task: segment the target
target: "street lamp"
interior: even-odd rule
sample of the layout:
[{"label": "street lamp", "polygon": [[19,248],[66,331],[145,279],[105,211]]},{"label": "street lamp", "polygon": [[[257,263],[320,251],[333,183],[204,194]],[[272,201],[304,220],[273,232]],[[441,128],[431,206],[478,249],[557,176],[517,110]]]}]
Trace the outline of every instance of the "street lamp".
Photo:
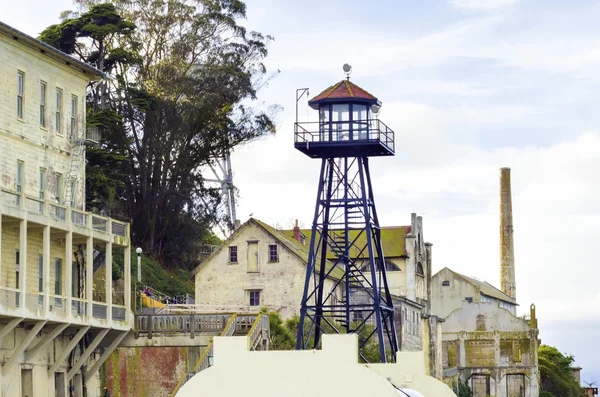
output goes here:
[{"label": "street lamp", "polygon": [[[137,275],[135,293],[136,297],[139,292],[138,290],[139,286],[139,283],[141,283],[141,255],[143,251],[141,247],[137,247],[139,248],[136,248],[137,258]],[[140,303],[140,309],[141,307],[141,301]],[[140,302],[141,300],[141,295],[140,297]],[[137,302],[137,297],[136,300]]]}]

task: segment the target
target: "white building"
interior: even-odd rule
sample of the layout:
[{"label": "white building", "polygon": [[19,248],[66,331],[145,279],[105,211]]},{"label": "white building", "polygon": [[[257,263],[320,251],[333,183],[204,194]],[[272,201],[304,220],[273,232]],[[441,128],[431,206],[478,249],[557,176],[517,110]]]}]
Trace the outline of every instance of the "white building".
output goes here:
[{"label": "white building", "polygon": [[[87,386],[87,396],[99,395],[97,371],[104,360],[131,328],[129,224],[85,212],[85,100],[87,83],[103,78],[101,72],[66,55],[39,41],[0,22],[0,180],[0,396],[59,397],[66,396],[70,387],[76,396],[83,396],[83,388]],[[112,266],[113,250],[123,256],[125,293],[119,296],[99,291],[112,291]],[[95,266],[92,258],[107,258]],[[98,354],[98,347],[105,347],[103,355]]]}]

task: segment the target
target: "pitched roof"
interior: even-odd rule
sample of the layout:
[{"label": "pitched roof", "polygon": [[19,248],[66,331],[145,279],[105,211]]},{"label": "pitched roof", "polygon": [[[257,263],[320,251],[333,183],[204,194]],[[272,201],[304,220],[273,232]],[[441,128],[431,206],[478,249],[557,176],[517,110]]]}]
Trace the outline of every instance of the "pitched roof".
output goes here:
[{"label": "pitched roof", "polygon": [[105,73],[84,62],[78,60],[55,48],[18,30],[0,21],[0,33],[4,34],[29,47],[39,51],[43,54],[55,60],[65,64],[69,67],[87,75],[94,80],[98,79],[98,77],[106,77]]},{"label": "pitched roof", "polygon": [[[309,247],[288,236],[267,224],[255,218],[251,218],[242,225],[227,239],[207,258],[194,269],[191,274],[193,276],[207,263],[214,258],[221,249],[228,246],[229,242],[235,238],[241,229],[252,223],[257,225],[264,230],[290,251],[301,259],[305,265],[308,263],[309,251]],[[330,274],[331,278],[338,279],[342,278],[344,276],[344,272],[341,268],[335,267]],[[331,269],[335,265],[327,260],[327,270]]]},{"label": "pitched roof", "polygon": [[345,79],[329,87],[313,98],[309,101],[309,105],[313,106],[315,104],[321,101],[327,100],[348,99],[355,99],[364,100],[370,102],[377,103],[378,99],[373,95],[350,81]]},{"label": "pitched roof", "polygon": [[478,288],[481,294],[506,302],[516,305],[518,305],[515,299],[510,297],[500,290],[489,283],[485,281],[475,279],[454,271],[448,268],[444,268],[452,273]]},{"label": "pitched roof", "polygon": [[[381,227],[381,239],[385,258],[391,258],[406,257],[407,255],[405,244],[405,237],[411,230],[411,226],[393,226],[389,227]],[[360,247],[364,247],[366,244],[366,234],[362,233],[354,245]],[[301,232],[306,236],[307,250],[310,239],[312,233],[312,229],[301,229]],[[351,247],[351,258],[357,258],[359,253],[359,249],[355,247]],[[349,230],[350,240],[354,240],[358,234],[360,230]],[[293,240],[293,230],[281,230],[282,233]],[[329,260],[337,259],[337,256],[333,252],[329,251],[327,256]],[[363,252],[360,258],[368,257],[368,252]]]}]

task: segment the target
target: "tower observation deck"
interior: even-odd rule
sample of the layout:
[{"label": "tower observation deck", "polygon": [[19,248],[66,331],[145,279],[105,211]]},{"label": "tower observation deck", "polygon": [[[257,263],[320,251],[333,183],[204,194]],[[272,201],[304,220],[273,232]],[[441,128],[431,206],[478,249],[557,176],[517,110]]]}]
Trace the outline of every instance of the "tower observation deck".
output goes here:
[{"label": "tower observation deck", "polygon": [[[394,155],[394,132],[377,118],[381,103],[375,96],[351,82],[348,77],[326,89],[308,102],[309,106],[319,112],[319,122],[295,122],[294,147],[309,157],[322,159],[310,242],[308,262],[300,314],[297,349],[318,348],[322,333],[359,333],[359,355],[363,361],[370,361],[363,354],[368,344],[377,343],[379,347],[378,361],[385,362],[395,357],[398,347],[392,300],[387,281],[384,256],[369,169],[369,157]],[[334,279],[334,288],[325,288],[325,279]],[[344,65],[344,71],[349,75],[350,65]],[[332,252],[336,260],[328,261]]]}]

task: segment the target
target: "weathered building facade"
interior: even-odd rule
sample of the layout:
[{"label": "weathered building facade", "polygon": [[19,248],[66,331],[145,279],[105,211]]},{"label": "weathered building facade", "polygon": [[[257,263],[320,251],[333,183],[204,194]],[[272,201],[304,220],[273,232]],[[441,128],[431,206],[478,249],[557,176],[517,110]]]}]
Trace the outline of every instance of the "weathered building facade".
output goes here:
[{"label": "weathered building facade", "polygon": [[[258,220],[252,218],[237,229],[230,238],[194,270],[195,286],[195,302],[201,310],[235,312],[256,312],[262,307],[279,312],[283,318],[289,318],[299,314],[308,258],[310,230],[302,230],[297,226],[292,230],[278,230]],[[386,257],[386,268],[390,287],[394,290],[393,298],[398,339],[402,351],[426,351],[426,363],[432,376],[441,378],[441,321],[430,314],[431,244],[424,241],[423,236],[422,218],[413,213],[410,226],[382,228],[382,243]],[[324,280],[329,291],[336,285],[337,276],[343,272],[333,270],[331,279]],[[345,291],[342,284],[337,283],[336,294],[339,299],[343,299]],[[333,255],[328,262],[328,266],[333,266]],[[361,300],[354,294],[353,301]],[[355,260],[364,260],[355,256]]]},{"label": "weathered building facade", "polygon": [[[0,203],[0,364],[0,396],[60,397],[68,395],[81,396],[87,388],[87,396],[94,396],[100,393],[97,372],[108,355],[131,329],[129,224],[85,212],[85,100],[87,83],[102,78],[102,73],[0,22]],[[123,255],[125,294],[113,296],[112,291],[112,254]],[[101,280],[94,274],[101,268]],[[97,354],[100,346],[105,353]]]},{"label": "weathered building facade", "polygon": [[[193,272],[195,280],[195,303],[209,311],[248,312],[257,312],[262,306],[278,312],[286,319],[298,314],[304,285],[308,255],[307,247],[259,220],[252,218],[237,229],[213,254],[199,265]],[[334,278],[324,280],[330,291],[334,285]],[[331,274],[334,277],[340,273],[335,271]]]},{"label": "weathered building facade", "polygon": [[471,387],[474,397],[537,397],[539,393],[539,373],[537,351],[539,343],[537,322],[534,305],[531,305],[531,317],[529,321],[517,316],[516,289],[513,244],[512,205],[510,193],[510,170],[502,167],[500,181],[500,280],[501,290],[486,282],[460,274],[447,268],[442,269],[432,277],[432,298],[431,303],[432,313],[443,318],[442,331],[442,362],[445,381],[450,384],[457,378]]}]

